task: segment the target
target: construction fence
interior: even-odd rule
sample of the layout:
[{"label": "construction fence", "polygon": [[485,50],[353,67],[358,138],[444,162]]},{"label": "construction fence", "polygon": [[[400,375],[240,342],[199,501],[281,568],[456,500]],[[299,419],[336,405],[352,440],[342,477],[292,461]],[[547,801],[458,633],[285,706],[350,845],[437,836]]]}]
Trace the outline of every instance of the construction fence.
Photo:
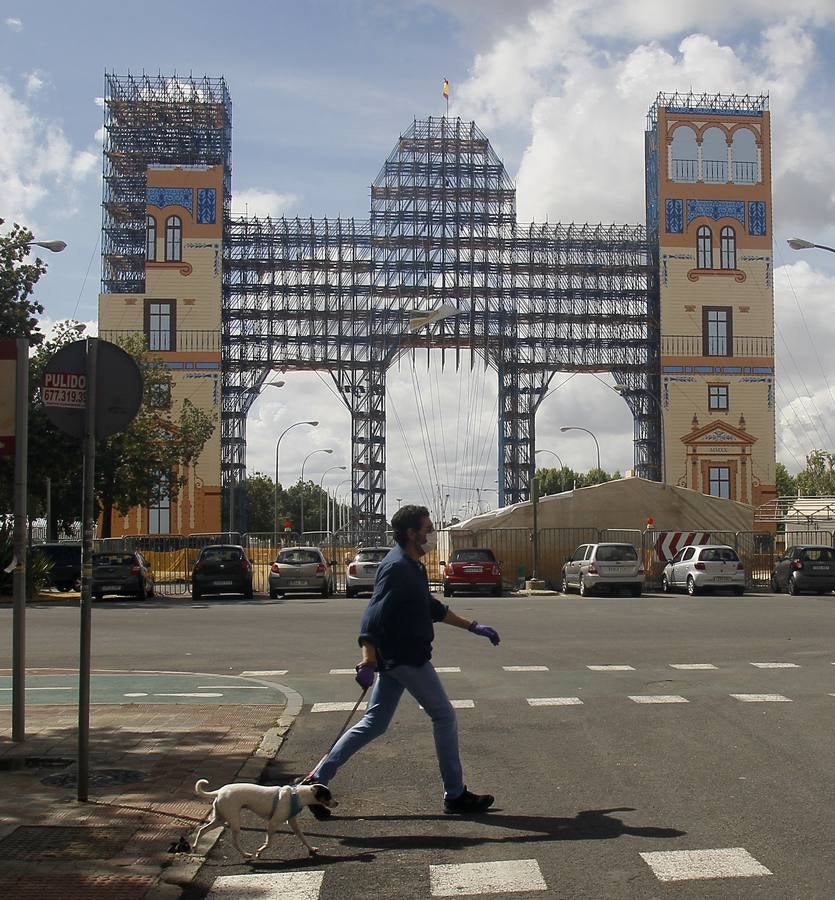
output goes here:
[{"label": "construction fence", "polygon": [[[538,555],[536,574],[548,587],[557,589],[561,583],[563,566],[580,544],[602,542],[630,543],[640,551],[647,575],[646,590],[658,589],[670,544],[669,535],[675,534],[679,537],[678,549],[697,538],[703,543],[724,544],[736,549],[745,567],[747,588],[767,589],[775,562],[787,547],[799,544],[835,545],[835,533],[827,530],[788,531],[783,533],[695,531],[675,533],[649,530],[574,528],[547,528],[538,530]],[[392,535],[367,534],[283,533],[217,533],[213,534],[134,536],[95,540],[95,551],[140,551],[153,568],[157,587],[164,594],[186,594],[190,592],[191,572],[201,549],[211,544],[226,543],[242,545],[253,565],[253,585],[256,592],[268,592],[268,571],[282,548],[300,546],[318,546],[335,572],[337,590],[344,590],[347,566],[359,547],[392,545]],[[528,528],[469,530],[456,528],[439,532],[438,545],[424,559],[430,582],[438,586],[442,579],[442,564],[455,549],[480,547],[491,549],[502,568],[506,590],[514,590],[534,574],[533,531]]]}]

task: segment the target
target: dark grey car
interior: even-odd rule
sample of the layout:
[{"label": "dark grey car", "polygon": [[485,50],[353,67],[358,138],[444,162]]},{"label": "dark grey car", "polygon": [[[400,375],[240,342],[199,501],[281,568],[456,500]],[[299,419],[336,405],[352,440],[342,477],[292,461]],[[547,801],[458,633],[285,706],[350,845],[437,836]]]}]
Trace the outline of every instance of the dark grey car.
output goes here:
[{"label": "dark grey car", "polygon": [[194,565],[192,573],[192,598],[197,601],[205,594],[238,594],[249,600],[253,597],[253,580],[252,565],[241,545],[211,545],[203,548]]},{"label": "dark grey car", "polygon": [[91,591],[93,598],[99,599],[108,594],[116,594],[122,596],[132,596],[141,600],[154,597],[154,588],[153,573],[150,565],[139,552],[108,552],[93,554]]},{"label": "dark grey car", "polygon": [[32,550],[33,554],[41,554],[51,561],[50,581],[52,586],[62,591],[81,590],[81,543],[55,542],[35,545]]},{"label": "dark grey car", "polygon": [[771,577],[771,587],[774,592],[785,591],[792,595],[807,591],[823,594],[832,592],[835,587],[835,548],[819,545],[800,545],[788,548],[782,557],[776,561]]}]

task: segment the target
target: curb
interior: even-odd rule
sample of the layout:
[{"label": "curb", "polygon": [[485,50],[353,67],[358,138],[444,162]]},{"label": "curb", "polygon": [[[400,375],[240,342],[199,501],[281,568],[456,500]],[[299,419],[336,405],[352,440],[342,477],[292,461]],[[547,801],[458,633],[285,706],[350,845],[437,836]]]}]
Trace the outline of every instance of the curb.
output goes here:
[{"label": "curb", "polygon": [[[286,685],[259,678],[250,679],[270,687],[284,694],[287,702],[284,711],[273,726],[265,732],[259,745],[236,773],[234,782],[258,782],[267,772],[282,746],[303,705],[303,698],[297,691]],[[143,900],[179,900],[195,879],[223,833],[223,828],[213,829],[214,837],[203,837],[200,855],[192,853],[179,858],[174,857],[172,862],[161,869],[158,882],[143,896]],[[193,844],[196,828],[185,836]]]}]

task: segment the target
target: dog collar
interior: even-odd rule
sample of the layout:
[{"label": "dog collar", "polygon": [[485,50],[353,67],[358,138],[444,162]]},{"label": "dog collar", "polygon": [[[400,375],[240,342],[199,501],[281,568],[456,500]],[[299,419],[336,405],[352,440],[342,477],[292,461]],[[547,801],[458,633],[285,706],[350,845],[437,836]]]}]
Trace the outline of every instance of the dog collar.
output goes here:
[{"label": "dog collar", "polygon": [[[290,802],[289,811],[287,817],[288,820],[298,815],[301,810],[301,805],[298,796],[298,792],[295,787],[291,787]],[[274,798],[270,815],[271,819],[276,811],[280,798],[280,792]]]}]

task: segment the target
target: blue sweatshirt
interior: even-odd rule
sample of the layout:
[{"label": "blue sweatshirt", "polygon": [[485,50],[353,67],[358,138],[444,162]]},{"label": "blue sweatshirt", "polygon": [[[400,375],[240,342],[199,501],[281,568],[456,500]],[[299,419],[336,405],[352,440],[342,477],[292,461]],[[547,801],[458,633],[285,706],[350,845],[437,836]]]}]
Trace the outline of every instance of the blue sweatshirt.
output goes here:
[{"label": "blue sweatshirt", "polygon": [[378,568],[373,593],[361,621],[359,641],[372,643],[377,654],[378,668],[382,671],[401,665],[420,666],[430,659],[434,634],[433,623],[444,620],[449,608],[431,594],[425,567],[408,556],[400,546],[396,545],[391,549]]}]

